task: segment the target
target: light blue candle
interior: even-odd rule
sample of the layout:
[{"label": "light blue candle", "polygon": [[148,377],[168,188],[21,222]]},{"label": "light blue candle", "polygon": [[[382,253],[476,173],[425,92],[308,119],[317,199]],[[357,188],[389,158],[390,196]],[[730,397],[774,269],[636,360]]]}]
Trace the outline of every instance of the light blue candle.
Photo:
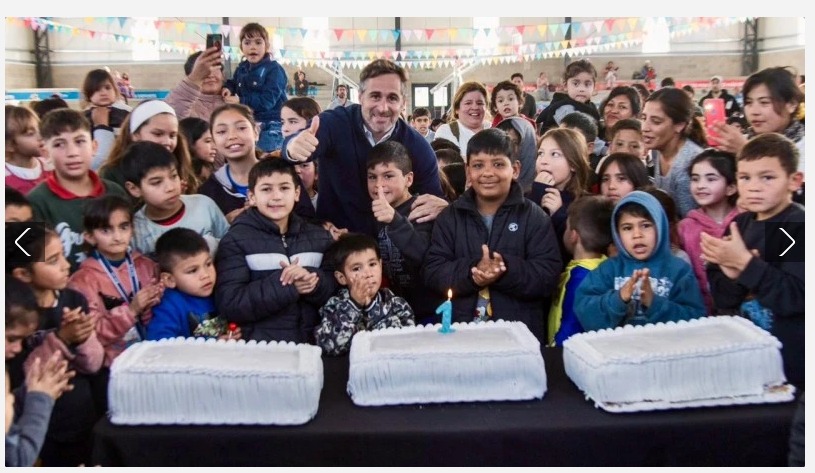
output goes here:
[{"label": "light blue candle", "polygon": [[448,288],[448,300],[444,302],[437,308],[435,312],[442,315],[442,326],[439,330],[440,333],[451,333],[455,331],[455,330],[451,328],[452,312],[452,304],[451,300],[452,296],[452,290]]}]

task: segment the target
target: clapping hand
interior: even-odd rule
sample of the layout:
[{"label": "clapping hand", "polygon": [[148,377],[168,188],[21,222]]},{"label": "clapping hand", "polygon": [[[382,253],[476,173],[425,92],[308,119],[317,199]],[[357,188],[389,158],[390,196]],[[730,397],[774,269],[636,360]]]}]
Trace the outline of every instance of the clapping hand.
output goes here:
[{"label": "clapping hand", "polygon": [[42,392],[46,394],[54,400],[58,399],[64,392],[72,390],[74,386],[68,383],[75,375],[75,371],[68,371],[68,362],[61,357],[61,352],[58,351],[53,353],[43,366],[39,357],[35,358],[29,367],[26,373],[25,380],[26,387],[29,392]]},{"label": "clapping hand", "polygon": [[352,299],[364,308],[368,306],[373,300],[379,288],[376,284],[375,279],[372,274],[364,274],[357,272],[359,273],[352,273],[349,279],[349,291]]},{"label": "clapping hand", "polygon": [[502,276],[506,271],[506,265],[501,255],[497,252],[493,252],[491,257],[489,249],[486,244],[482,244],[482,257],[476,266],[471,269],[473,280],[479,287],[484,287],[490,285]]},{"label": "clapping hand", "polygon": [[730,223],[730,234],[721,238],[717,238],[703,232],[701,234],[701,239],[702,259],[707,262],[719,265],[723,273],[729,278],[735,280],[746,267],[757,252],[748,250],[735,221]]},{"label": "clapping hand", "polygon": [[63,308],[63,315],[60,326],[56,333],[57,337],[67,345],[83,344],[94,331],[94,321],[83,312],[81,306],[74,309]]}]

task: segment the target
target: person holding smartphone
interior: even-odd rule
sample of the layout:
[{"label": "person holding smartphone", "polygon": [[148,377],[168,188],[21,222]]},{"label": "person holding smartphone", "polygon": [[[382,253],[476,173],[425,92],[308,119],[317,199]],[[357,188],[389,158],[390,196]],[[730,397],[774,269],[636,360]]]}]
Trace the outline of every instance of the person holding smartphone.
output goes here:
[{"label": "person holding smartphone", "polygon": [[[718,149],[738,154],[750,138],[769,133],[779,133],[790,139],[796,146],[802,159],[798,161],[798,172],[805,173],[805,130],[804,123],[798,119],[798,113],[804,102],[804,95],[795,82],[795,75],[790,69],[783,67],[770,67],[755,73],[748,77],[743,86],[743,93],[745,98],[744,113],[749,126],[746,135],[742,133],[741,128],[735,125],[721,123],[714,126],[718,137]],[[793,195],[793,202],[804,204],[804,184]]]},{"label": "person holding smartphone", "polygon": [[726,116],[729,117],[737,113],[741,113],[741,108],[735,97],[727,92],[727,90],[722,88],[723,77],[715,74],[710,80],[710,91],[705,96],[701,98],[698,104],[703,107],[706,100],[712,98],[718,98],[723,99]]},{"label": "person holding smartphone", "polygon": [[[185,76],[170,92],[165,101],[174,109],[179,120],[190,117],[200,118],[208,121],[213,111],[220,106],[229,103],[238,103],[238,96],[231,95],[226,97],[221,94],[224,83],[222,51],[220,44],[216,46],[213,38],[213,45],[205,50],[194,53],[189,56],[184,66]],[[216,168],[223,164],[222,158],[216,158]]]}]

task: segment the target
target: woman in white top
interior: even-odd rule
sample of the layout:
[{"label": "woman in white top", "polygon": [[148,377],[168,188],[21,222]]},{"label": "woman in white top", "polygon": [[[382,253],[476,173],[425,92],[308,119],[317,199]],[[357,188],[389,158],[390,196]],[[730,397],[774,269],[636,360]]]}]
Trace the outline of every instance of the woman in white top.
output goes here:
[{"label": "woman in white top", "polygon": [[467,157],[466,153],[468,141],[477,132],[490,127],[490,123],[485,118],[488,107],[488,93],[483,84],[473,81],[463,83],[457,90],[453,102],[453,119],[448,123],[441,125],[436,131],[435,139],[443,138],[452,141],[459,146],[461,155],[466,162]]}]

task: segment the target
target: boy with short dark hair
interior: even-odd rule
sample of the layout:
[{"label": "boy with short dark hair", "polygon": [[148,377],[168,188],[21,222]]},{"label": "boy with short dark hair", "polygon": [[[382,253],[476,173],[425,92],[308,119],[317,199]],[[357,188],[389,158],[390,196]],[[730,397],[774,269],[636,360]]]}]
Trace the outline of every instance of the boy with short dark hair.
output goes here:
[{"label": "boy with short dark hair", "polygon": [[[778,228],[783,228],[800,246],[804,240],[804,207],[792,201],[792,197],[803,181],[803,175],[798,170],[799,152],[793,142],[778,133],[766,133],[749,140],[739,153],[736,173],[740,204],[746,211],[736,217],[722,239],[702,233],[702,255],[707,264],[707,272],[714,303],[720,313],[741,314],[774,335],[781,341],[785,372],[790,383],[801,386],[804,381],[804,352],[805,270],[803,261],[792,261],[782,258],[771,261],[768,252],[768,237],[781,239],[786,247],[790,240]],[[772,235],[767,234],[774,228],[764,224],[772,224],[776,227]]]},{"label": "boy with short dark hair", "polygon": [[437,217],[423,271],[424,283],[440,295],[446,295],[448,289],[452,290],[454,322],[486,321],[490,318],[524,322],[539,340],[543,340],[545,308],[544,301],[556,287],[561,260],[552,224],[542,208],[524,198],[520,184],[515,181],[519,171],[519,164],[511,159],[511,141],[506,133],[495,128],[477,132],[469,142],[467,152],[467,172],[471,187]]},{"label": "boy with short dark hair", "polygon": [[430,111],[424,107],[420,107],[415,109],[414,109],[410,123],[413,128],[423,136],[428,143],[433,142],[436,133],[429,129],[432,118]]},{"label": "boy with short dark hair", "polygon": [[610,139],[609,144],[609,154],[620,153],[626,153],[634,155],[645,161],[647,150],[643,142],[641,121],[633,119],[620,119],[611,129],[609,135]]},{"label": "boy with short dark hair", "polygon": [[11,187],[6,186],[5,203],[5,222],[28,222],[33,220],[33,209],[28,199],[19,191]]},{"label": "boy with short dark hair", "polygon": [[429,244],[433,226],[433,221],[422,223],[410,222],[408,216],[417,197],[411,194],[409,189],[413,181],[412,164],[406,148],[401,143],[394,141],[386,141],[375,146],[372,150],[368,160],[367,179],[368,192],[372,200],[372,211],[377,222],[377,238],[383,263],[389,284],[394,293],[406,299],[414,310],[420,323],[431,323],[436,320],[435,309],[443,299],[429,296],[430,292],[424,285],[420,275],[420,271]]},{"label": "boy with short dark hair", "polygon": [[553,300],[549,314],[548,337],[548,346],[562,346],[563,342],[573,335],[584,331],[574,311],[575,296],[577,289],[588,274],[606,260],[608,246],[612,243],[611,226],[611,216],[614,206],[611,200],[601,196],[586,196],[578,199],[570,205],[567,214],[566,229],[563,237],[566,250],[574,256],[561,275],[557,292]]},{"label": "boy with short dark hair", "polygon": [[578,288],[575,298],[574,310],[583,328],[588,331],[616,327],[629,324],[640,325],[651,323],[686,320],[704,316],[706,312],[697,281],[689,264],[671,254],[668,219],[660,203],[654,196],[642,191],[633,191],[621,199],[615,207],[612,216],[612,236],[619,254],[609,258],[589,274]]},{"label": "boy with short dark hair", "polygon": [[282,159],[265,159],[255,164],[250,170],[248,195],[251,206],[234,220],[230,229],[221,241],[217,255],[218,282],[215,297],[218,308],[227,315],[230,322],[238,323],[248,340],[314,343],[314,329],[319,322],[319,309],[334,292],[336,285],[328,270],[323,268],[323,254],[333,241],[328,231],[321,226],[305,221],[293,211],[301,191],[294,166]]},{"label": "boy with short dark hair", "polygon": [[216,274],[207,241],[195,231],[187,228],[172,228],[159,237],[156,243],[156,254],[161,274],[161,281],[166,288],[160,303],[152,308],[152,319],[148,325],[146,339],[151,340],[179,337],[201,337],[225,339],[241,339],[240,330],[231,331],[227,330],[226,318],[218,316],[212,295],[216,279]]},{"label": "boy with short dark hair", "polygon": [[146,255],[150,255],[154,252],[158,238],[170,229],[177,228],[190,228],[206,239],[212,255],[217,248],[218,242],[226,233],[229,226],[223,214],[213,200],[201,194],[182,195],[178,163],[174,155],[162,145],[146,141],[141,141],[132,144],[126,149],[121,161],[121,171],[127,190],[133,198],[140,199],[145,203],[135,214],[133,218],[134,235],[132,244],[135,249]]},{"label": "boy with short dark hair", "polygon": [[338,295],[331,297],[320,310],[321,322],[314,332],[317,343],[327,355],[340,355],[349,352],[353,335],[360,331],[414,326],[414,312],[406,301],[386,288],[381,288],[382,272],[382,264],[377,242],[367,235],[359,234],[344,234],[326,251],[326,258],[334,269],[334,275],[338,283],[343,286]]},{"label": "boy with short dark hair", "polygon": [[114,182],[102,179],[89,168],[97,147],[96,142],[92,139],[90,122],[79,112],[71,109],[58,109],[49,112],[44,116],[40,128],[40,133],[45,143],[45,147],[54,166],[54,173],[36,187],[27,195],[37,221],[45,221],[54,228],[60,238],[72,271],[87,257],[83,250],[83,206],[87,200],[109,194],[119,195],[126,197],[124,190]]}]

